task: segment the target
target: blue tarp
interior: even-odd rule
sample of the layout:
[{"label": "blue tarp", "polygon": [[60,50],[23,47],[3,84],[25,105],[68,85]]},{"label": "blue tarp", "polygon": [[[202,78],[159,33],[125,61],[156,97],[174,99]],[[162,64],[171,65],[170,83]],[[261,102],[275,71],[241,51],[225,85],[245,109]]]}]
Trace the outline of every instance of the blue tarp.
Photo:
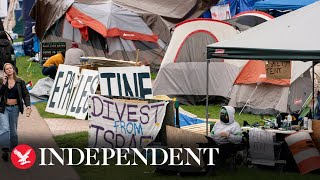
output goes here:
[{"label": "blue tarp", "polygon": [[264,1],[259,1],[254,4],[254,8],[258,10],[267,10],[271,9],[278,10],[295,10],[313,3],[320,0],[262,0]]},{"label": "blue tarp", "polygon": [[200,119],[196,118],[193,118],[189,116],[185,115],[181,113],[179,113],[180,127],[191,125],[195,124],[204,123],[204,121]]},{"label": "blue tarp", "polygon": [[230,6],[231,16],[233,16],[237,14],[242,12],[254,10],[253,5],[254,7],[255,2],[259,0],[222,0],[216,5],[220,5],[229,4]]}]

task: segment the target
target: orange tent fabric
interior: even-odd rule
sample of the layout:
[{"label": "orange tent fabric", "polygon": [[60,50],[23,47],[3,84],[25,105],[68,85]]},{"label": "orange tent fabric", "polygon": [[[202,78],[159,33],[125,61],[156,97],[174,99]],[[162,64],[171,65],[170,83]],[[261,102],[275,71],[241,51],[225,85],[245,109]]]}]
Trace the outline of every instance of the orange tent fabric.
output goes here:
[{"label": "orange tent fabric", "polygon": [[[100,34],[104,37],[114,37],[119,36],[124,39],[131,40],[140,40],[152,42],[157,43],[158,39],[158,36],[154,34],[147,34],[139,33],[137,28],[136,31],[132,31],[121,29],[121,27],[115,27],[111,25],[113,24],[105,24],[97,19],[86,14],[82,12],[76,8],[72,6],[71,6],[66,13],[66,17],[67,19],[74,28],[78,28],[80,31],[82,35],[83,39],[87,40],[89,39],[88,34],[88,27],[89,27]],[[122,17],[117,17],[120,18]]]},{"label": "orange tent fabric", "polygon": [[268,79],[266,76],[265,62],[264,61],[256,60],[250,60],[243,68],[236,79],[234,83],[235,84],[239,85],[242,84],[249,84],[264,83],[268,83],[283,86],[289,86],[290,84],[290,79]]}]

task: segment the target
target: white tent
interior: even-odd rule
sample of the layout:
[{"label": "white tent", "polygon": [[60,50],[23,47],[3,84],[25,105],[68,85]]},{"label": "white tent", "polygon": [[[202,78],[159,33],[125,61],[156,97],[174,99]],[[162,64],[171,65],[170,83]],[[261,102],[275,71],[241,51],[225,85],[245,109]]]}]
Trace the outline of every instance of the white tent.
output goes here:
[{"label": "white tent", "polygon": [[[155,95],[167,95],[177,97],[183,103],[190,103],[195,104],[198,102],[203,100],[206,93],[205,82],[206,75],[205,71],[206,65],[206,53],[205,48],[207,44],[229,39],[239,33],[233,26],[228,23],[220,21],[207,19],[195,19],[191,20],[185,21],[177,25],[163,60],[153,87]],[[221,97],[226,98],[233,85],[233,82],[237,75],[240,71],[240,67],[231,63],[217,62],[210,66],[210,81],[211,85],[209,89],[209,94],[213,97]]]}]

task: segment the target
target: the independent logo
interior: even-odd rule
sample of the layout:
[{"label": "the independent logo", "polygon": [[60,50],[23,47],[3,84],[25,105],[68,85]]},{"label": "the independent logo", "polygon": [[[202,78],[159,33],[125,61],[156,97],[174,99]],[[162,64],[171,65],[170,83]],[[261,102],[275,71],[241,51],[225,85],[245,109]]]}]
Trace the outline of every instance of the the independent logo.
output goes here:
[{"label": "the independent logo", "polygon": [[14,166],[19,169],[28,169],[31,167],[32,167],[36,160],[36,154],[33,148],[27,145],[23,144],[21,145],[19,145],[14,148],[11,154],[11,160]]}]

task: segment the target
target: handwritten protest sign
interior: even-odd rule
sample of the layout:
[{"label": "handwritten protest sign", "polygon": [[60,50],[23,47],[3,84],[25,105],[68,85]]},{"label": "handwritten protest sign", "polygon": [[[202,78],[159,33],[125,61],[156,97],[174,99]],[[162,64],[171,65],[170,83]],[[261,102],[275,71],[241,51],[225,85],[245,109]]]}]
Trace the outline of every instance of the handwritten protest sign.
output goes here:
[{"label": "handwritten protest sign", "polygon": [[291,61],[266,61],[266,63],[265,65],[267,78],[272,79],[290,79],[291,77]]},{"label": "handwritten protest sign", "polygon": [[146,66],[141,67],[98,67],[99,74],[101,91],[101,95],[112,96],[118,96],[137,97],[149,99],[152,98],[152,86],[150,74],[150,68]]},{"label": "handwritten protest sign", "polygon": [[50,95],[46,108],[46,111],[49,112],[57,114],[64,115],[66,114],[68,108],[69,100],[71,99],[73,90],[74,88],[74,82],[77,77],[79,73],[79,67],[65,65],[61,64],[58,69],[56,77],[54,81],[53,87],[51,88]]},{"label": "handwritten protest sign", "polygon": [[98,71],[93,70],[83,69],[80,76],[78,84],[75,89],[70,102],[68,110],[67,115],[72,116],[78,119],[85,119],[88,112],[88,95],[93,94],[95,94],[96,91],[99,83]]},{"label": "handwritten protest sign", "polygon": [[253,129],[249,131],[249,136],[250,152],[252,160],[252,163],[265,165],[274,166],[274,159],[275,161],[274,153],[273,134],[274,133],[266,131],[259,129]]},{"label": "handwritten protest sign", "polygon": [[93,95],[88,98],[89,108],[89,118],[90,122],[89,129],[89,147],[123,148],[142,148],[154,140],[161,128],[165,114],[168,102],[162,102],[146,104],[147,103],[135,103],[121,102],[97,95]]}]

